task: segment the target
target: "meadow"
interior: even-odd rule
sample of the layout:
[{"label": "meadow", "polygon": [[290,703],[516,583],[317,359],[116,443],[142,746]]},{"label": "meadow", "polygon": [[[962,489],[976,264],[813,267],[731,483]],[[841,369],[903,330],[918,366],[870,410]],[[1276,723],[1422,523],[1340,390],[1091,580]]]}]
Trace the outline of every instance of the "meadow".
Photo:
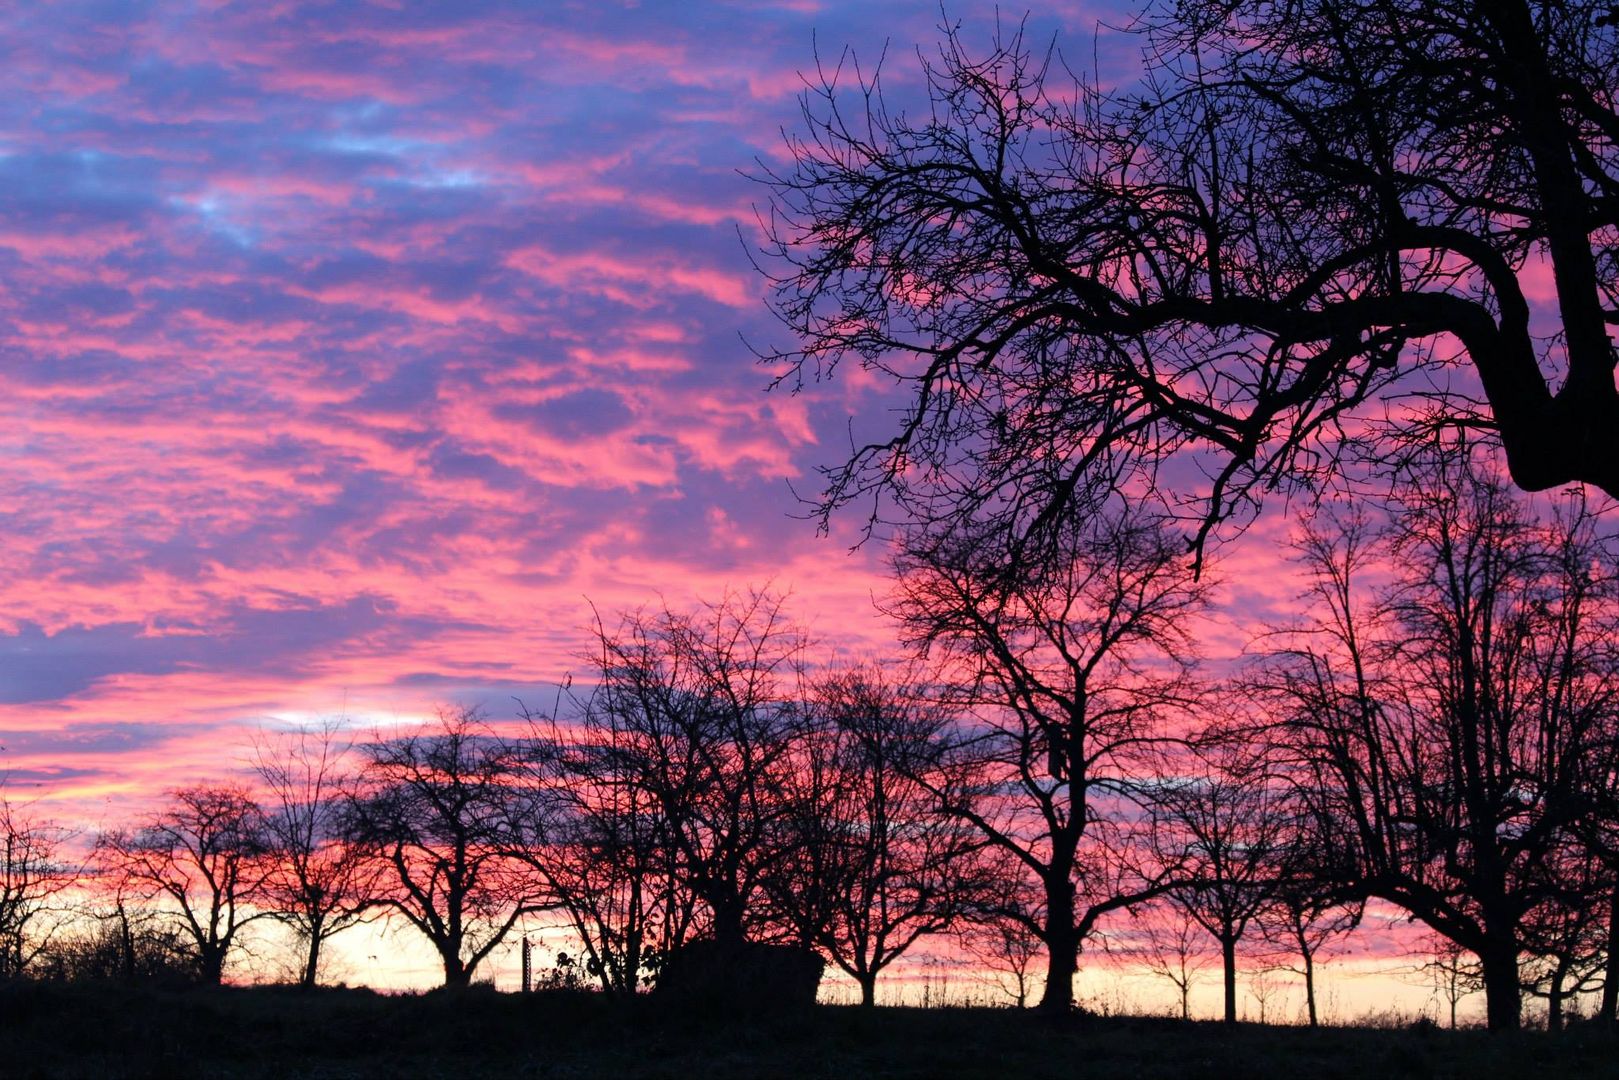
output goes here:
[{"label": "meadow", "polygon": [[0,987],[0,1074],[11,1080],[91,1077],[130,1080],[164,1077],[259,1078],[297,1076],[320,1080],[396,1077],[562,1078],[596,1076],[654,1077],[959,1078],[1272,1078],[1448,1077],[1482,1080],[1536,1076],[1612,1077],[1619,1055],[1619,1032],[1601,1023],[1580,1024],[1555,1036],[1534,1032],[1446,1031],[1427,1024],[1319,1029],[1077,1014],[1057,1020],[1011,1009],[826,1006],[792,1014],[758,1017],[697,1015],[644,999],[620,1006],[599,995],[563,992],[505,994],[486,989],[393,996],[346,988],[136,986],[18,983]]}]

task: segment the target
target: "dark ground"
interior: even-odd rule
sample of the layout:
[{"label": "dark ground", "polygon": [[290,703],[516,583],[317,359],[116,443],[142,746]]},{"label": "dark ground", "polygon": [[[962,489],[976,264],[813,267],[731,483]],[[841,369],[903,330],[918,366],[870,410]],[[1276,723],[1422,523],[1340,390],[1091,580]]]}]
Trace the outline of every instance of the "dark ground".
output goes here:
[{"label": "dark ground", "polygon": [[684,1016],[644,1003],[629,1011],[588,995],[541,993],[525,997],[482,991],[391,998],[361,990],[173,989],[22,984],[0,987],[0,1080],[42,1077],[295,1077],[322,1078],[402,1077],[557,1078],[604,1076],[691,1078],[793,1077],[864,1078],[1237,1077],[1241,1080],[1424,1077],[1482,1080],[1523,1077],[1619,1077],[1619,1034],[1594,1024],[1553,1037],[1538,1032],[1494,1037],[1479,1031],[1306,1029],[1122,1018],[1050,1020],[1008,1010],[818,1007],[812,1013],[755,1020]]}]

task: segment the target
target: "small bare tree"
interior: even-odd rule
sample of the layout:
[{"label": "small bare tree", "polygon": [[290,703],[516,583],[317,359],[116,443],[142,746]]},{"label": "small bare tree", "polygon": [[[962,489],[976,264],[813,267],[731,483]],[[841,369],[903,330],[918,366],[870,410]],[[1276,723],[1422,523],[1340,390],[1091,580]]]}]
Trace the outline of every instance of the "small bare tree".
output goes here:
[{"label": "small bare tree", "polygon": [[597,687],[591,702],[592,714],[613,731],[613,761],[653,803],[660,837],[674,869],[674,888],[693,897],[708,932],[727,954],[772,927],[764,885],[777,847],[774,837],[785,812],[780,794],[794,736],[801,721],[803,635],[788,624],[781,597],[758,591],[728,596],[690,611],[627,612],[616,627],[596,626]]},{"label": "small bare tree", "polygon": [[305,989],[316,985],[324,943],[339,932],[362,922],[375,912],[380,866],[347,827],[354,782],[345,762],[353,747],[337,721],[327,721],[313,728],[303,727],[256,743],[253,763],[266,792],[267,809],[264,816],[265,845],[269,861],[260,887],[263,906],[292,929],[305,950],[298,980]]},{"label": "small bare tree", "polygon": [[51,821],[34,819],[23,809],[0,795],[0,978],[22,976],[49,943],[58,924],[51,919],[58,896],[77,882],[77,873],[61,860],[60,853],[69,833]]},{"label": "small bare tree", "polygon": [[245,788],[229,785],[180,789],[170,793],[168,804],[133,831],[111,831],[99,837],[95,858],[102,875],[112,879],[116,894],[147,901],[160,900],[162,918],[177,930],[200,981],[210,984],[220,983],[242,928],[270,913],[253,907],[266,873],[266,847],[263,811]]},{"label": "small bare tree", "polygon": [[1139,946],[1134,952],[1149,972],[1170,982],[1177,992],[1181,1019],[1190,1020],[1190,996],[1199,976],[1215,959],[1208,946],[1209,934],[1180,904],[1160,902],[1147,906],[1138,913]]},{"label": "small bare tree", "polygon": [[1160,860],[1177,868],[1178,883],[1168,896],[1219,944],[1224,968],[1224,1022],[1237,1022],[1237,945],[1266,909],[1271,906],[1288,871],[1282,861],[1287,853],[1295,816],[1284,789],[1259,755],[1222,739],[1198,746],[1195,753],[1180,756],[1181,775],[1170,775],[1154,783],[1152,842]]},{"label": "small bare tree", "polygon": [[641,774],[633,755],[625,755],[619,716],[589,696],[575,703],[579,713],[565,725],[554,718],[525,712],[530,731],[512,747],[516,801],[510,833],[514,855],[540,877],[544,890],[567,919],[585,954],[585,970],[596,979],[605,993],[630,997],[654,974],[661,960],[686,940],[695,919],[693,894],[676,887],[676,869],[666,837],[660,800],[640,783]]},{"label": "small bare tree", "polygon": [[1266,941],[1276,950],[1275,965],[1300,977],[1305,993],[1307,1023],[1311,1027],[1319,1027],[1317,976],[1323,960],[1322,951],[1329,942],[1358,928],[1364,911],[1364,902],[1351,896],[1345,899],[1334,882],[1341,880],[1330,872],[1320,876],[1322,863],[1311,861],[1311,856],[1320,854],[1320,848],[1308,844],[1284,855],[1288,873],[1278,884],[1272,903],[1259,914],[1259,925]]},{"label": "small bare tree", "polygon": [[348,805],[350,835],[381,862],[384,882],[376,899],[422,934],[439,955],[445,988],[466,988],[479,964],[490,955],[524,915],[544,908],[541,891],[511,855],[504,828],[510,819],[510,770],[507,748],[481,720],[475,710],[441,712],[437,722],[419,730],[362,744],[361,785]]},{"label": "small bare tree", "polygon": [[1425,935],[1425,957],[1415,970],[1431,984],[1434,993],[1444,1000],[1448,1008],[1448,1026],[1454,1031],[1458,1025],[1458,1008],[1462,1000],[1485,989],[1481,966],[1476,957],[1454,941],[1436,933]]},{"label": "small bare tree", "polygon": [[809,719],[794,741],[793,766],[784,776],[784,795],[789,811],[780,834],[783,850],[766,882],[776,908],[799,928],[802,939],[826,949],[835,964],[860,985],[862,1006],[873,1006],[878,976],[925,935],[946,932],[974,903],[982,882],[975,854],[984,841],[970,824],[941,807],[940,747],[946,718],[911,679],[892,680],[875,664],[834,671],[815,686]]}]

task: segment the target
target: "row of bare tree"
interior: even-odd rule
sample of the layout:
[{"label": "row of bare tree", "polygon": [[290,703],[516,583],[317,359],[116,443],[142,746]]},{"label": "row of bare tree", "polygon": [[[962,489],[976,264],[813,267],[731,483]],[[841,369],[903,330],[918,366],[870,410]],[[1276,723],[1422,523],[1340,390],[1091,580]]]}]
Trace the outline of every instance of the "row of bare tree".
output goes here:
[{"label": "row of bare tree", "polygon": [[[1477,960],[1492,1027],[1517,1026],[1525,990],[1544,996],[1555,1027],[1572,996],[1601,990],[1601,1012],[1612,1019],[1619,990],[1619,567],[1612,541],[1581,501],[1535,508],[1466,454],[1435,460],[1396,490],[1387,514],[1319,512],[1296,547],[1308,607],[1253,641],[1245,664],[1219,681],[1199,671],[1195,636],[1212,623],[1210,582],[1189,569],[1183,543],[1150,521],[1123,513],[1063,525],[1060,558],[1023,559],[986,539],[906,543],[890,608],[915,651],[909,664],[814,664],[810,644],[771,594],[736,595],[689,613],[655,608],[596,623],[589,675],[550,710],[495,727],[464,709],[428,725],[347,744],[335,726],[293,734],[257,747],[255,783],[180,790],[148,821],[98,837],[89,869],[104,921],[98,952],[79,943],[79,966],[138,974],[158,940],[203,980],[219,981],[248,922],[280,919],[304,941],[303,982],[316,981],[323,944],[342,930],[385,913],[414,927],[439,953],[446,985],[461,985],[528,913],[561,912],[604,992],[634,994],[689,940],[793,942],[819,950],[874,998],[877,977],[925,934],[966,933],[984,953],[1045,960],[1043,1008],[1068,1009],[1082,950],[1098,935],[1173,976],[1173,949],[1139,931],[1143,912],[1173,910],[1216,944],[1223,960],[1225,1018],[1236,1019],[1239,952],[1256,927],[1292,945],[1315,1022],[1315,955],[1332,936],[1354,927],[1367,900],[1395,906]],[[72,952],[38,932],[42,913],[74,878],[57,864],[61,835],[8,811],[0,902],[0,959],[9,973],[71,964]]]}]

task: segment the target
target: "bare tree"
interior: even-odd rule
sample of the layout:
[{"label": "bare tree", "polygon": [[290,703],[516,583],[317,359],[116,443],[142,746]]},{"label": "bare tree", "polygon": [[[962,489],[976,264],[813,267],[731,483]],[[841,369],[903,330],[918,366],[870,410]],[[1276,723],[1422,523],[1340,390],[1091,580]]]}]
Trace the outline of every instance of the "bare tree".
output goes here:
[{"label": "bare tree", "polygon": [[1598,901],[1599,908],[1605,908],[1606,935],[1601,952],[1604,960],[1598,1015],[1610,1024],[1619,1023],[1619,715],[1609,717],[1610,726],[1606,735],[1597,738],[1594,752],[1588,752],[1584,759],[1584,789],[1590,800],[1588,812],[1575,824],[1580,843],[1603,867],[1608,883],[1608,892],[1605,903]]},{"label": "bare tree", "polygon": [[524,915],[543,907],[544,896],[511,856],[505,828],[510,819],[508,749],[480,719],[476,710],[443,711],[436,722],[414,731],[361,744],[361,787],[348,804],[350,834],[383,863],[386,882],[376,898],[424,936],[440,957],[445,988],[465,988],[479,964],[488,957]]},{"label": "bare tree", "polygon": [[989,890],[980,895],[979,907],[959,923],[957,931],[964,950],[1010,999],[1015,1008],[1026,1008],[1033,989],[1043,947],[1039,938],[1027,928],[1045,924],[1040,908],[1042,891],[1003,851],[981,852]]},{"label": "bare tree", "polygon": [[1321,833],[1316,819],[1306,818],[1279,859],[1284,872],[1275,889],[1272,903],[1259,913],[1260,930],[1279,955],[1275,965],[1298,975],[1304,985],[1307,1023],[1311,1027],[1319,1027],[1319,1009],[1316,982],[1322,951],[1330,941],[1357,929],[1364,913],[1364,901],[1341,885],[1355,874],[1343,848]]},{"label": "bare tree", "polygon": [[837,670],[820,680],[813,693],[812,716],[794,742],[793,765],[784,778],[784,797],[790,811],[780,835],[782,851],[765,882],[777,909],[798,925],[802,939],[826,949],[835,964],[858,983],[863,1006],[874,1006],[877,977],[923,936],[946,931],[976,904],[982,881],[974,855],[983,842],[972,825],[944,811],[936,794],[943,784],[938,756],[946,718],[911,680],[890,680],[876,664]]},{"label": "bare tree", "polygon": [[[244,787],[230,786],[181,788],[169,793],[169,803],[132,832],[119,830],[102,834],[97,843],[96,862],[118,896],[164,902],[159,914],[178,931],[199,980],[212,985],[221,982],[241,929],[269,913],[253,906],[266,871],[263,810]],[[130,926],[126,915],[122,921],[127,936]]]},{"label": "bare tree", "polygon": [[624,751],[628,736],[620,727],[621,717],[590,695],[566,726],[555,718],[526,713],[530,732],[513,750],[514,780],[519,788],[512,831],[513,854],[540,875],[546,893],[567,918],[585,953],[585,967],[606,993],[624,997],[636,994],[664,958],[686,940],[695,920],[695,897],[677,886],[676,863],[666,838],[661,800],[643,786],[639,758]]},{"label": "bare tree", "polygon": [[1439,934],[1429,934],[1426,938],[1426,955],[1416,970],[1430,982],[1435,992],[1445,1000],[1448,1011],[1448,1025],[1451,1030],[1458,1028],[1458,1011],[1460,1002],[1483,988],[1483,979],[1477,958],[1455,942]]},{"label": "bare tree", "polygon": [[1222,956],[1225,1023],[1237,1022],[1237,945],[1275,900],[1291,869],[1283,863],[1290,851],[1296,815],[1286,790],[1258,753],[1219,739],[1201,744],[1167,762],[1166,775],[1152,785],[1153,845],[1161,862],[1176,867],[1177,881],[1168,898],[1217,942]]},{"label": "bare tree", "polygon": [[1606,965],[1605,949],[1614,884],[1602,859],[1577,843],[1569,843],[1547,861],[1552,878],[1547,884],[1546,895],[1524,918],[1522,932],[1525,960],[1520,966],[1521,981],[1528,994],[1546,1001],[1548,1032],[1562,1031],[1570,1002],[1601,986]]},{"label": "bare tree", "polygon": [[254,767],[265,789],[268,808],[264,816],[266,852],[269,860],[261,885],[261,902],[276,918],[290,926],[305,949],[299,979],[305,988],[316,986],[323,946],[332,936],[367,919],[375,910],[380,867],[347,827],[354,782],[346,760],[353,748],[338,721],[327,721],[315,727],[302,727],[256,743]]},{"label": "bare tree", "polygon": [[654,803],[662,843],[671,856],[677,887],[699,903],[709,935],[727,951],[772,928],[764,887],[784,806],[779,796],[794,734],[802,719],[800,678],[804,638],[787,623],[781,599],[763,591],[710,602],[693,612],[630,613],[611,631],[598,622],[595,663],[598,683],[590,708],[612,728],[614,761]]},{"label": "bare tree", "polygon": [[1190,995],[1199,975],[1214,959],[1208,948],[1209,933],[1190,914],[1184,905],[1158,902],[1147,906],[1137,913],[1140,944],[1133,952],[1148,971],[1169,981],[1177,992],[1181,1019],[1190,1020]]},{"label": "bare tree", "polygon": [[[1614,563],[1583,501],[1538,518],[1478,461],[1445,455],[1401,489],[1386,529],[1377,531],[1364,518],[1306,534],[1315,618],[1271,663],[1283,721],[1277,734],[1315,775],[1326,819],[1354,848],[1356,888],[1396,904],[1481,959],[1491,1028],[1517,1027],[1520,1014],[1519,963],[1525,916],[1548,896],[1548,865],[1592,806],[1587,765],[1607,753],[1619,676],[1614,658],[1616,580],[1590,568]],[[1384,553],[1397,574],[1390,587],[1369,597],[1360,583],[1370,563]]]},{"label": "bare tree", "polygon": [[59,896],[77,883],[77,873],[60,858],[63,846],[70,834],[52,821],[36,819],[20,807],[0,795],[0,979],[22,976],[47,946],[59,924],[52,918]]},{"label": "bare tree", "polygon": [[[925,72],[930,107],[891,110],[878,79],[845,62],[816,72],[785,167],[759,166],[772,195],[763,263],[794,348],[766,353],[792,387],[853,361],[900,382],[911,394],[897,431],[860,446],[827,476],[822,513],[863,497],[892,496],[913,520],[953,524],[984,516],[1024,534],[1094,509],[1120,488],[1194,498],[1201,537],[1224,519],[1256,511],[1265,491],[1332,479],[1351,430],[1367,431],[1375,451],[1439,424],[1462,424],[1499,437],[1516,484],[1533,491],[1579,480],[1619,496],[1619,404],[1609,326],[1619,320],[1619,114],[1619,36],[1608,0],[1225,0],[1205,4],[1166,0],[1135,21],[1146,66],[1138,84],[1118,91],[1076,77],[1014,32],[976,55],[952,26]],[[1556,334],[1538,337],[1517,271],[1536,261],[1550,268]],[[1183,452],[1198,457],[1206,482],[1170,484],[1163,464]],[[1381,412],[1374,405],[1410,391],[1419,407]]]},{"label": "bare tree", "polygon": [[1203,605],[1208,586],[1191,578],[1182,547],[1151,520],[1119,514],[1066,523],[1061,557],[1041,564],[1012,558],[991,532],[978,543],[916,535],[897,563],[900,581],[893,609],[911,643],[934,653],[956,705],[972,714],[958,729],[955,759],[964,776],[948,794],[951,808],[979,828],[986,843],[1010,855],[1043,891],[1039,922],[1027,927],[1045,946],[1048,963],[1042,1009],[1065,1012],[1072,1003],[1073,981],[1082,944],[1103,915],[1156,895],[1168,886],[1160,872],[1131,857],[1136,848],[1126,837],[1140,819],[1133,806],[1152,767],[1150,747],[1165,734],[1164,721],[1196,697],[1188,621]]}]

